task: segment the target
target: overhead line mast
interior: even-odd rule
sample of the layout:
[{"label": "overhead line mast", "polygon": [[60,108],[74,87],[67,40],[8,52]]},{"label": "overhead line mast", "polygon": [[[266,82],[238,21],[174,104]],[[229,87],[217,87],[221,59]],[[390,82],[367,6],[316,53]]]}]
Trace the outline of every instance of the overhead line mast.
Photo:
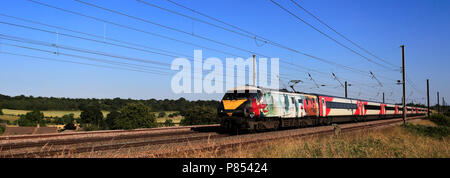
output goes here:
[{"label": "overhead line mast", "polygon": [[402,80],[403,94],[403,124],[406,124],[406,111],[407,113],[406,104],[406,99],[405,94],[406,96],[405,81],[405,66],[404,49],[404,45],[401,45],[402,51],[402,78],[403,82]]}]

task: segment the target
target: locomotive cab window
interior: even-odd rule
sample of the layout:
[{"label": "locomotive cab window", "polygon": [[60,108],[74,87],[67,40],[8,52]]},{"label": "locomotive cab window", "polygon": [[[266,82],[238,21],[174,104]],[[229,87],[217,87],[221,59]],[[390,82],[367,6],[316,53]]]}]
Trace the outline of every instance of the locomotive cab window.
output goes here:
[{"label": "locomotive cab window", "polygon": [[261,93],[258,89],[258,91],[252,91],[250,92],[249,90],[241,91],[234,90],[233,92],[228,92],[224,95],[223,100],[232,100],[245,99],[249,99],[254,98],[259,99],[261,95]]}]

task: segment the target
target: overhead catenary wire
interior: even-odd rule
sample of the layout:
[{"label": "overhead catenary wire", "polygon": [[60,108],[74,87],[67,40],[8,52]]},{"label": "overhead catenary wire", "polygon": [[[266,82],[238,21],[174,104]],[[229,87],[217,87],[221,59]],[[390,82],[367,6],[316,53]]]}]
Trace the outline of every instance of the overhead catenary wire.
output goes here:
[{"label": "overhead catenary wire", "polygon": [[[120,27],[136,31],[151,35],[156,35],[156,36],[176,41],[183,43],[188,44],[195,46],[203,47],[203,46],[184,41],[178,40],[173,38],[158,34],[142,30],[132,27],[124,25],[94,17],[86,15],[76,12],[64,9],[47,4],[39,2],[32,0],[27,0],[29,1],[40,5],[59,10],[76,15],[92,19],[98,21],[107,23],[115,25],[119,27]],[[346,66],[340,64],[334,63],[334,64],[350,70],[355,70],[361,73],[366,73],[366,72]],[[231,54],[229,53],[218,50],[205,47],[203,48],[208,49],[215,51],[220,52],[224,54]],[[323,59],[315,57],[316,56],[309,56],[311,57],[319,60],[323,60]],[[333,65],[333,62],[327,61],[325,60],[326,63],[332,63]],[[232,54],[232,55],[237,56],[239,55]],[[266,57],[268,57],[265,55],[261,55]],[[292,64],[293,65],[297,66],[298,65]],[[304,54],[307,55],[309,54]]]},{"label": "overhead catenary wire", "polygon": [[[192,12],[220,23],[227,25],[245,33],[249,34],[250,35],[245,35],[246,37],[251,38],[252,36],[260,38],[259,41],[263,41],[278,47],[290,50],[290,51],[297,52],[299,52],[293,49],[279,44],[261,36],[244,29],[232,24],[224,22],[224,21],[208,15],[206,14],[193,9],[185,6],[179,3],[177,3],[171,0],[166,0],[169,2],[175,5],[188,10],[192,11]],[[191,16],[170,10],[169,9],[160,7],[142,0],[136,0],[147,5],[161,9],[187,18],[194,19],[198,19]],[[232,32],[238,34],[242,34],[240,33],[226,28],[222,26],[220,26],[217,28],[225,29]],[[203,20],[199,20],[200,22],[204,22]],[[214,24],[215,28],[216,27],[218,26]],[[207,22],[206,22],[206,24],[211,24]],[[312,56],[307,56],[310,57]]]},{"label": "overhead catenary wire", "polygon": [[[75,57],[90,60],[100,61],[104,62],[104,61],[93,58],[83,56],[73,55],[63,53],[59,52],[55,52],[46,50],[39,49],[27,47],[15,45],[12,45],[12,46],[24,48],[32,50],[36,50],[38,51],[45,52],[53,54],[64,55],[72,57]],[[52,44],[49,43],[45,44],[44,42],[40,42],[32,41],[33,42],[28,41],[28,43],[36,44],[40,45],[44,45],[50,47],[57,47],[57,48],[59,47]],[[1,38],[0,36],[1,39],[6,39],[8,40],[19,41],[15,39],[11,39],[11,37],[7,38]],[[68,49],[70,50],[72,48],[63,47],[64,49]],[[23,40],[25,39],[21,39],[20,42],[27,42]],[[323,86],[329,86],[327,85],[320,85]],[[117,64],[117,62],[114,62],[114,64]],[[314,82],[316,85],[318,84],[314,81]],[[5,45],[9,45],[11,44],[7,44]],[[3,36],[5,35],[0,35]],[[85,51],[80,51],[83,52]],[[110,63],[112,62],[107,62]],[[122,64],[121,62],[120,64]],[[221,81],[223,81],[222,79]]]},{"label": "overhead catenary wire", "polygon": [[[217,52],[224,54],[233,56],[237,57],[241,57],[241,55],[239,55],[231,53],[216,49],[197,44],[177,39],[168,36],[155,33],[144,30],[139,29],[129,26],[109,21],[95,17],[86,15],[81,13],[57,7],[44,3],[32,0],[27,0],[33,3],[62,11],[68,13],[87,18],[97,21],[114,25],[123,28],[135,31],[149,35],[155,36],[173,41],[174,41],[192,46],[194,46],[198,47]],[[265,55],[258,55],[261,56],[269,58]],[[297,65],[296,65],[291,63],[290,65],[299,66]],[[279,60],[282,62],[284,61]]]},{"label": "overhead catenary wire", "polygon": [[63,52],[58,52],[42,49],[24,46],[23,45],[19,45],[7,43],[4,43],[4,45],[9,46],[26,49],[31,50],[48,53],[49,54],[60,55],[84,59],[98,62],[107,63],[115,65],[127,66],[133,68],[140,70],[147,70],[153,72],[157,72],[161,74],[167,75],[170,73],[165,73],[162,71],[153,70],[146,68],[149,66],[145,66],[128,63],[123,62],[106,60],[102,59],[95,58],[84,56],[77,55],[65,53]]},{"label": "overhead catenary wire", "polygon": [[[116,44],[109,42],[97,40],[89,38],[72,35],[70,34],[58,33],[60,35],[89,41],[94,42],[111,45],[120,47],[125,48],[141,51],[156,54],[171,57],[177,57],[176,55],[180,55],[182,56],[178,56],[179,57],[184,57],[193,61],[194,57],[193,56],[189,56],[170,51],[155,48],[162,51],[164,52],[157,52],[146,50],[145,48],[155,49],[151,47],[141,45],[111,38],[106,38],[106,39],[120,43],[121,43],[133,46],[144,47],[143,49],[127,46]],[[23,21],[27,22],[41,25],[53,28],[60,29],[80,34],[94,37],[99,38],[103,38],[103,37],[96,35],[88,33],[72,30],[42,23],[21,18],[16,17],[3,14],[0,13],[0,16],[3,16]],[[51,31],[37,28],[28,26],[15,24],[11,23],[3,22],[0,21],[1,25],[2,24],[23,28],[38,31],[54,34],[52,33],[57,33],[55,32]],[[248,71],[247,67],[245,71]],[[170,54],[170,53],[174,53],[175,54]]]},{"label": "overhead catenary wire", "polygon": [[340,36],[354,45],[363,51],[372,56],[384,62],[397,68],[400,68],[400,66],[398,66],[387,61],[381,58],[364,48],[360,45],[351,40],[347,37],[342,34],[326,23],[320,19],[315,15],[306,9],[294,0],[290,0],[291,2],[304,11],[310,15],[314,18],[319,22],[324,25],[331,30]]},{"label": "overhead catenary wire", "polygon": [[[64,60],[51,58],[41,57],[26,55],[21,55],[9,53],[9,54],[19,56],[34,58],[38,58],[42,59],[51,60],[62,62],[66,62],[80,64],[89,65],[93,66],[110,68],[115,69],[129,70],[132,71],[149,73],[153,74],[166,75],[168,74],[161,73],[157,73],[143,69],[131,69],[120,67],[113,67],[101,65],[91,64],[79,62]],[[106,63],[117,65],[121,65],[125,63],[119,63],[105,60],[99,59],[83,56],[68,54],[64,53],[60,53],[61,55],[65,55],[71,57],[83,59],[100,62],[105,63]],[[5,46],[10,46],[32,50],[49,53],[52,54],[56,54],[57,52],[46,50],[35,48],[18,45],[11,44],[7,43],[4,43]],[[223,78],[215,78],[216,82],[217,81],[223,82]]]},{"label": "overhead catenary wire", "polygon": [[77,12],[61,8],[44,3],[33,0],[28,0],[28,1],[39,5],[44,6],[62,11],[68,13],[83,17],[97,21],[110,24],[115,26],[134,31],[142,33],[149,35],[158,37],[173,41],[174,41],[192,46],[194,46],[225,54],[233,56],[241,56],[239,55],[233,54],[228,52],[212,48],[197,44],[181,40],[171,37],[164,35],[143,30],[126,25],[121,24],[110,21],[95,17],[87,15]]},{"label": "overhead catenary wire", "polygon": [[[111,45],[119,47],[131,49],[146,52],[156,54],[169,57],[175,58],[180,57],[175,55],[157,52],[149,50],[138,48],[113,43],[104,41],[97,40],[89,38],[82,37],[69,34],[62,33],[58,32],[58,36],[60,35],[73,38],[80,39],[84,40],[98,43]],[[54,34],[55,32],[47,30],[36,28],[28,26],[21,25],[5,22],[0,21],[0,24],[3,24],[17,27],[24,28],[37,31]]]},{"label": "overhead catenary wire", "polygon": [[[238,50],[250,53],[251,54],[255,54],[259,56],[270,58],[269,56],[249,50],[242,48],[226,43],[215,40],[202,36],[195,34],[190,33],[173,27],[171,27],[145,19],[138,17],[134,16],[121,12],[107,8],[80,0],[73,0],[84,4],[85,4],[89,6],[113,13],[131,18],[147,23],[151,24],[164,28],[181,33],[188,35],[194,36],[195,37],[201,39],[218,44]],[[364,73],[368,73],[367,72],[357,69],[353,68],[343,65],[335,63],[333,64],[338,65],[345,68],[350,69]],[[316,59],[323,60],[325,59],[317,58],[316,56]],[[326,62],[330,63],[330,60]],[[32,1],[34,0],[30,0],[28,1]]]},{"label": "overhead catenary wire", "polygon": [[[360,70],[359,72],[362,73],[367,74],[367,72],[365,71]],[[33,0],[29,0],[31,1]],[[343,68],[345,68],[344,66]],[[347,69],[348,69],[348,68],[347,67]]]},{"label": "overhead catenary wire", "polygon": [[[99,43],[103,43],[116,46],[133,49],[136,50],[153,53],[152,51],[143,50],[135,48],[131,48],[127,46],[119,45],[107,42],[96,40],[90,39],[88,38],[71,35],[70,34],[58,33],[59,35],[66,36],[79,39],[96,42]],[[0,21],[1,24],[9,25],[17,27],[29,29],[39,31],[53,34],[54,32],[37,28],[21,25],[4,22],[2,22]],[[6,15],[2,14],[0,14],[0,15],[9,17],[17,19],[23,20],[25,19],[22,19]],[[80,33],[90,35],[92,35],[82,32],[77,32]],[[175,57],[176,56],[166,55],[167,56]],[[47,46],[50,46],[50,44],[47,44]],[[160,55],[164,55],[166,54],[162,54]],[[247,67],[246,70],[248,71]],[[41,42],[40,42],[41,44],[43,43]],[[60,54],[59,52],[58,54]],[[157,54],[159,54],[158,52]]]},{"label": "overhead catenary wire", "polygon": [[84,63],[82,62],[65,60],[52,58],[43,57],[28,55],[13,53],[5,51],[1,51],[3,52],[0,54],[4,54],[18,56],[30,58],[40,59],[50,61],[54,61],[61,62],[78,64],[92,66],[106,68],[112,69],[116,69],[130,71],[146,73],[153,74],[160,74],[149,71],[142,70],[132,69],[120,67],[109,66],[96,64]]},{"label": "overhead catenary wire", "polygon": [[[129,71],[142,72],[146,73],[159,75],[163,76],[167,76],[169,74],[167,73],[162,73],[158,71],[153,71],[146,69],[134,68],[136,67],[128,68],[124,68],[123,63],[122,64],[114,61],[109,61],[101,59],[88,57],[84,56],[83,56],[64,53],[60,54],[63,55],[71,57],[76,58],[93,61],[104,63],[107,63],[113,65],[117,65],[121,67],[114,67],[102,65],[85,63],[77,61],[71,61],[52,58],[33,56],[16,54],[16,56],[28,57],[33,58],[37,58],[56,61],[62,62],[66,62],[80,64],[88,65],[107,68],[114,69],[128,70]],[[41,49],[35,48],[19,45],[4,43],[5,46],[10,46],[30,50],[49,53],[52,54],[57,54],[57,52],[50,51]],[[220,78],[214,78],[214,80],[220,82],[224,82],[223,77],[218,77]],[[202,79],[197,77],[193,76],[194,79]],[[14,55],[13,53],[9,53],[9,54]]]},{"label": "overhead catenary wire", "polygon": [[[97,62],[109,63],[109,64],[127,65],[127,66],[130,66],[139,70],[150,70],[146,68],[151,68],[153,69],[156,68],[156,69],[166,70],[170,68],[160,68],[155,66],[144,66],[144,65],[131,64],[131,63],[123,63],[124,62],[108,61],[103,59],[94,58],[80,55],[68,54],[68,53],[63,53],[63,52],[50,51],[50,50],[38,49],[38,48],[28,47],[29,46],[15,45],[15,44],[4,43],[4,45],[7,45],[7,46],[14,46],[14,47],[23,48],[23,49],[34,50],[35,51],[45,52],[50,54],[63,55],[87,60],[97,61]],[[66,49],[66,50],[72,50],[72,51],[82,52],[87,54],[101,55],[106,57],[113,57],[114,58],[136,61],[134,58],[115,56],[111,54],[96,51],[97,52],[87,51],[85,49],[78,49],[78,48],[68,47],[68,46],[59,46],[51,43],[42,42],[42,41],[35,41],[36,40],[24,39],[24,38],[13,37],[0,34],[0,39],[10,40],[9,41],[15,41],[15,42],[28,43],[28,44],[41,45],[46,47],[56,47],[56,48]],[[161,74],[167,76],[169,73],[166,72],[166,73]],[[224,82],[224,80],[223,79],[219,80],[220,82]],[[197,71],[194,70],[193,72],[195,73],[199,73]],[[222,79],[224,77],[227,76],[227,75],[221,76]],[[194,78],[202,79],[202,78],[194,77]],[[155,72],[160,72],[161,73],[161,71],[155,71]],[[142,61],[138,61],[138,62],[142,62]],[[232,75],[228,75],[228,76],[232,76]],[[200,71],[200,72],[203,72],[203,71]]]},{"label": "overhead catenary wire", "polygon": [[188,55],[162,49],[158,48],[150,47],[149,46],[135,43],[116,39],[104,36],[97,35],[90,33],[83,32],[71,29],[65,28],[36,21],[28,19],[18,17],[4,14],[0,13],[0,16],[2,16],[18,20],[25,22],[44,26],[52,28],[66,31],[75,33],[92,37],[107,40],[129,45],[134,46],[141,47],[146,49],[155,50],[165,53],[172,54],[180,56],[188,56]]},{"label": "overhead catenary wire", "polygon": [[204,40],[214,43],[218,44],[231,48],[249,53],[250,54],[255,54],[259,56],[268,57],[269,59],[269,57],[259,53],[232,45],[224,42],[219,41],[199,35],[188,32],[183,30],[158,23],[146,19],[131,15],[118,11],[107,8],[80,0],[73,0],[75,1],[96,8],[113,13],[120,15],[140,21],[146,23],[152,24],[169,30],[177,32],[195,37]]},{"label": "overhead catenary wire", "polygon": [[311,24],[307,22],[287,9],[278,3],[272,0],[270,0],[271,2],[286,12],[302,22],[316,31],[333,41],[339,45],[347,49],[353,53],[354,53],[370,62],[378,65],[383,67],[387,69],[391,69],[390,68],[382,64],[378,63],[371,59],[365,56],[349,47],[335,39],[329,35],[323,32]]},{"label": "overhead catenary wire", "polygon": [[[0,36],[2,39],[14,41],[18,42],[22,42],[31,43],[39,45],[45,45],[45,46],[58,48],[70,50],[80,52],[109,57],[120,59],[128,60],[138,62],[146,63],[169,67],[170,65],[171,64],[160,62],[152,61],[145,59],[138,58],[126,56],[122,56],[120,55],[107,53],[99,51],[85,49],[83,48],[79,48],[63,45],[57,45],[53,43],[48,43],[40,41],[23,38],[0,34]],[[160,69],[164,69],[166,68],[162,68]],[[157,68],[159,67],[154,67]]]}]

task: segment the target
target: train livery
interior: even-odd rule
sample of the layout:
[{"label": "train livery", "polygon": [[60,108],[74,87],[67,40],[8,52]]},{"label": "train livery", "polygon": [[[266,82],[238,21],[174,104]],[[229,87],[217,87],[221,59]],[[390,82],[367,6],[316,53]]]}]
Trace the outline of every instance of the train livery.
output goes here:
[{"label": "train livery", "polygon": [[[224,96],[218,108],[218,112],[221,128],[228,131],[235,130],[246,130],[255,131],[271,129],[303,127],[321,125],[328,125],[332,123],[372,120],[393,118],[402,116],[404,108],[400,105],[388,104],[376,102],[340,97],[317,94],[312,94],[296,92],[291,92],[284,90],[276,90],[250,86],[242,86],[227,91]],[[424,115],[427,113],[427,108],[411,107],[407,106],[407,116]]]}]

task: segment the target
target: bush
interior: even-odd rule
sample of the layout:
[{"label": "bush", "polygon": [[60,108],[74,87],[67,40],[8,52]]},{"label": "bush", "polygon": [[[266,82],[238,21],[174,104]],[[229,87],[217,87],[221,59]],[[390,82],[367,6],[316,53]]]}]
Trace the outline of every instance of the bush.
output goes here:
[{"label": "bush", "polygon": [[448,110],[444,112],[444,114],[445,116],[450,117],[450,110]]},{"label": "bush", "polygon": [[101,130],[101,128],[96,125],[90,124],[86,124],[88,125],[83,126],[83,131],[92,131]]},{"label": "bush", "polygon": [[64,125],[72,123],[74,123],[75,120],[74,115],[75,114],[70,113],[72,114],[68,114],[61,117],[56,117],[53,122],[55,124],[60,125]]},{"label": "bush", "polygon": [[184,119],[181,120],[180,125],[195,125],[210,124],[214,124],[218,122],[217,110],[213,108],[204,106],[202,107],[198,106],[186,110],[182,112],[182,115],[184,115]]},{"label": "bush", "polygon": [[119,110],[119,115],[115,118],[113,122],[114,124],[114,128],[121,129],[126,129],[147,128],[157,127],[157,123],[154,114],[150,113],[150,108],[145,105],[141,103],[130,103],[125,106]]},{"label": "bush", "polygon": [[161,118],[165,116],[167,114],[164,112],[160,112],[158,115],[159,118]]},{"label": "bush", "polygon": [[430,120],[436,124],[440,126],[443,126],[450,127],[450,117],[444,116],[446,115],[438,114],[431,114],[430,116]]},{"label": "bush", "polygon": [[76,128],[76,127],[73,123],[69,123],[64,126],[64,130],[75,130]]},{"label": "bush", "polygon": [[3,115],[2,109],[0,107],[0,115]]},{"label": "bush", "polygon": [[38,122],[40,126],[46,126],[46,122],[45,122],[43,113],[37,110],[32,110],[34,111],[29,112],[24,115],[21,115],[17,122],[19,126],[37,126]]},{"label": "bush", "polygon": [[3,134],[6,128],[2,125],[0,123],[0,135]]},{"label": "bush", "polygon": [[168,127],[176,125],[172,122],[174,121],[170,119],[168,119],[164,122],[164,126]]},{"label": "bush", "polygon": [[415,132],[421,135],[433,137],[437,138],[441,138],[449,136],[450,132],[450,128],[445,126],[436,126],[438,127],[420,125],[408,124],[407,122],[407,124],[403,126],[408,130]]}]

